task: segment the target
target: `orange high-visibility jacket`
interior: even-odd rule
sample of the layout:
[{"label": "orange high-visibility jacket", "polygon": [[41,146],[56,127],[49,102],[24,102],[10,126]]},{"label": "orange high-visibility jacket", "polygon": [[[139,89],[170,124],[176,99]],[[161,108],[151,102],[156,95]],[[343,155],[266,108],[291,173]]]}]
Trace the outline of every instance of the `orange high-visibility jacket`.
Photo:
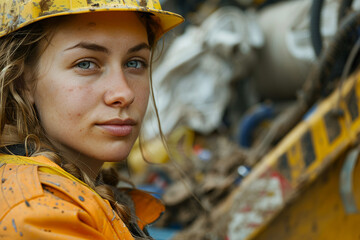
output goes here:
[{"label": "orange high-visibility jacket", "polygon": [[[68,173],[44,156],[28,157],[0,154],[0,239],[13,240],[17,239],[36,240],[78,240],[82,239],[111,240],[116,239],[127,240],[133,238],[125,225],[112,209],[108,201],[103,199],[84,183]],[[136,214],[139,219],[138,223],[141,228],[157,219],[164,210],[164,206],[155,198],[139,190],[129,190],[129,194],[134,202]]]}]

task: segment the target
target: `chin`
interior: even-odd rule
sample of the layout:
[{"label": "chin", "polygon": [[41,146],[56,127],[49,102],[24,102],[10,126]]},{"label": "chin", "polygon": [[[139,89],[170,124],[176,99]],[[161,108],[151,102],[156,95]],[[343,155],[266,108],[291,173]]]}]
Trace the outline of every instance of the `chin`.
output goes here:
[{"label": "chin", "polygon": [[130,153],[130,149],[129,151],[118,153],[120,152],[116,152],[112,154],[110,153],[112,152],[107,152],[107,154],[105,155],[103,155],[98,159],[104,162],[120,162],[126,160],[126,159]]},{"label": "chin", "polygon": [[120,162],[126,160],[132,149],[133,145],[132,141],[125,144],[123,143],[125,142],[119,143],[121,144],[114,142],[106,142],[102,144],[100,144],[99,143],[97,147],[92,147],[91,150],[86,153],[87,156],[99,162]]}]

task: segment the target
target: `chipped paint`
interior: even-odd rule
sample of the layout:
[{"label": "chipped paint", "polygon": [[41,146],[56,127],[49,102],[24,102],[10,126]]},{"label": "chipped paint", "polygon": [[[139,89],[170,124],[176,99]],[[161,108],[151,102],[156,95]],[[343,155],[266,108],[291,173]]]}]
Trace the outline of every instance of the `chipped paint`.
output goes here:
[{"label": "chipped paint", "polygon": [[12,225],[15,231],[16,233],[17,231],[17,227],[15,221],[15,219],[12,219]]},{"label": "chipped paint", "polygon": [[139,0],[141,1],[138,0],[138,4],[142,7],[146,7],[147,5],[147,0]]},{"label": "chipped paint", "polygon": [[61,184],[57,183],[50,181],[46,181],[46,182],[56,186],[60,187],[60,185]]},{"label": "chipped paint", "polygon": [[48,11],[53,4],[53,0],[41,0],[39,4],[40,8],[42,12],[47,11]]}]

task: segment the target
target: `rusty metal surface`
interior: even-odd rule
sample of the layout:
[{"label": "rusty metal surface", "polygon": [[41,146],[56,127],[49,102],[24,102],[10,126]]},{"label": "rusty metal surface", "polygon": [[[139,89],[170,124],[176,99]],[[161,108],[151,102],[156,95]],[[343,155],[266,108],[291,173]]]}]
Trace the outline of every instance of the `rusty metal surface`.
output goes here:
[{"label": "rusty metal surface", "polygon": [[[324,239],[329,240],[348,240],[359,239],[360,235],[359,223],[360,221],[360,214],[352,213],[347,213],[338,189],[341,187],[340,178],[341,172],[346,164],[345,153],[330,165],[308,186],[301,190],[298,197],[285,206],[279,214],[259,231],[250,238],[254,240],[271,240],[275,239],[298,240],[309,239],[316,240],[320,240]],[[353,187],[352,196],[359,203],[360,192],[359,187],[360,165],[357,163],[353,170]]]},{"label": "rusty metal surface", "polygon": [[[360,131],[359,102],[360,96],[360,76],[359,72],[345,82],[340,96],[338,90],[319,104],[313,114],[302,122],[279,143],[275,149],[259,162],[253,172],[243,182],[234,195],[233,200],[233,205],[230,211],[231,219],[228,230],[229,240],[256,239],[258,233],[266,229],[271,222],[300,191],[313,182],[345,151],[357,142],[357,138]],[[333,114],[338,103],[343,114]],[[336,190],[339,196],[338,188]]]}]

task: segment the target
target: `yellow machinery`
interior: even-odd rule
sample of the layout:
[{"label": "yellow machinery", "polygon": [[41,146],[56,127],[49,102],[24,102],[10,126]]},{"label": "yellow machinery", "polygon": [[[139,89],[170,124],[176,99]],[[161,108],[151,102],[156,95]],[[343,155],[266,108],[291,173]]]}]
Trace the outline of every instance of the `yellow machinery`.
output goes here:
[{"label": "yellow machinery", "polygon": [[295,127],[266,157],[259,162],[252,172],[243,182],[240,187],[232,197],[232,209],[230,209],[230,221],[228,229],[228,236],[229,240],[254,239],[271,239],[300,240],[322,239],[326,240],[337,239],[360,239],[360,165],[358,161],[360,150],[359,140],[360,132],[360,71],[358,71],[330,96],[318,104],[312,114]]}]

